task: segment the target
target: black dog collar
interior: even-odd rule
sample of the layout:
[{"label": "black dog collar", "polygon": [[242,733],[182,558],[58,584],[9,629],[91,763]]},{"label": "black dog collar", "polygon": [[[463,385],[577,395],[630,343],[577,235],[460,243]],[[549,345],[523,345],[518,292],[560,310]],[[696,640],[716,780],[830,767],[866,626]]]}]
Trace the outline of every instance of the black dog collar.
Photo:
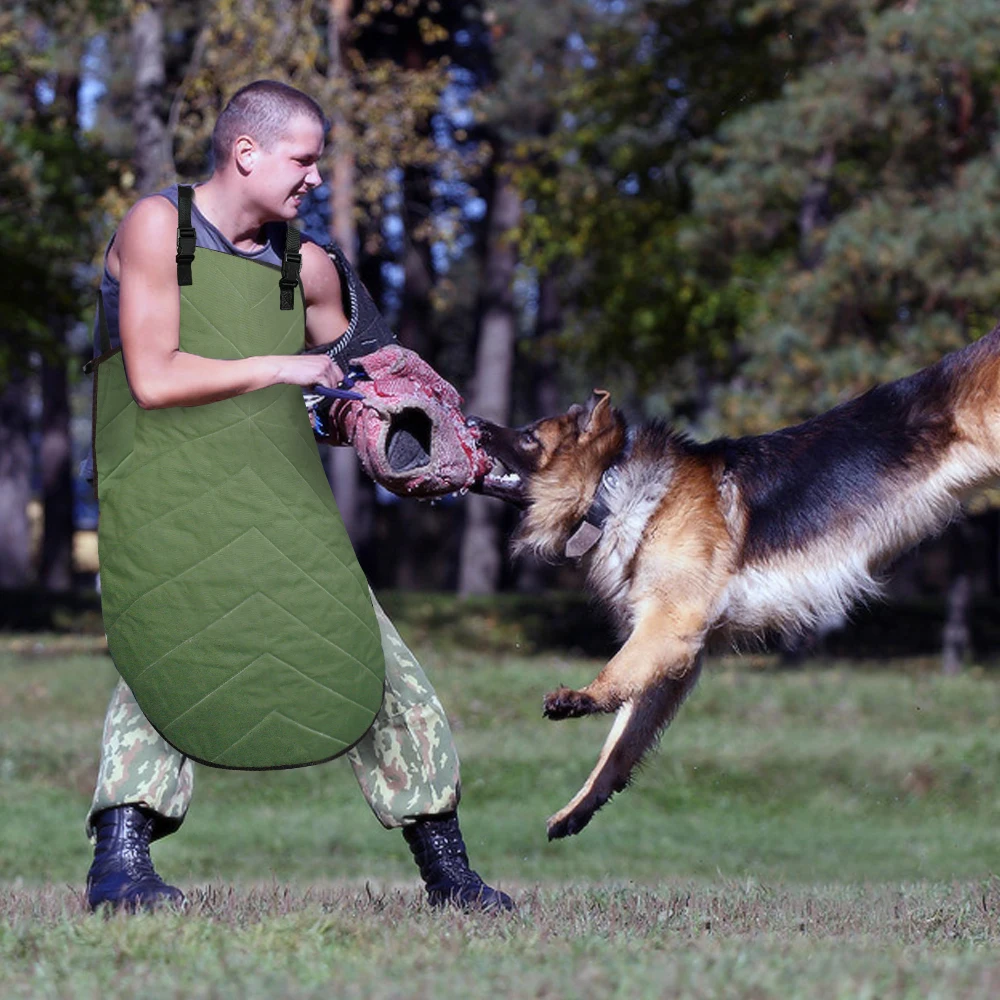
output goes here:
[{"label": "black dog collar", "polygon": [[602,537],[604,526],[611,512],[609,504],[611,494],[619,482],[621,468],[630,455],[633,441],[632,428],[627,431],[625,443],[621,452],[609,467],[603,473],[591,504],[582,520],[576,527],[566,543],[565,554],[568,558],[578,559],[588,552]]}]

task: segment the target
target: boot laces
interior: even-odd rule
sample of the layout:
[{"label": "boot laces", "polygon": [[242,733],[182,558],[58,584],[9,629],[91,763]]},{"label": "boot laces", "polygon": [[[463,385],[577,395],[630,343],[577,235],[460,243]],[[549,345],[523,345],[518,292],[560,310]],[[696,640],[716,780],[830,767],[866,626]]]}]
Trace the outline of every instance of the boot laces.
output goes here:
[{"label": "boot laces", "polygon": [[124,865],[130,877],[136,881],[152,881],[158,884],[163,882],[154,870],[148,848],[144,845],[130,845],[123,851],[124,859]]},{"label": "boot laces", "polygon": [[149,841],[154,821],[152,817],[141,816],[137,819],[130,815],[126,820],[122,833],[121,855],[123,867],[134,881],[141,882],[148,881],[158,885],[163,883],[153,867],[149,849]]}]

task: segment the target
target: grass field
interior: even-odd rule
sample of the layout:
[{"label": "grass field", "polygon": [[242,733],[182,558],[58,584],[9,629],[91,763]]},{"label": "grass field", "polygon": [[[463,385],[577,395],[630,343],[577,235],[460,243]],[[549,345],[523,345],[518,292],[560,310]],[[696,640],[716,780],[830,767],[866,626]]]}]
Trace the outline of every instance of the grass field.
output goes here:
[{"label": "grass field", "polygon": [[557,683],[578,684],[593,676],[600,662],[548,653],[524,656],[494,636],[440,635],[403,624],[449,711],[463,762],[462,822],[474,867],[515,894],[521,909],[512,918],[433,913],[426,908],[402,837],[377,825],[344,762],[291,772],[246,774],[199,769],[192,812],[178,834],[153,847],[157,868],[193,900],[189,912],[104,920],[84,913],[81,890],[91,851],[82,831],[96,766],[101,718],[115,675],[107,656],[68,651],[43,636],[0,638],[0,996],[291,997],[376,996],[994,997],[1000,995],[1000,878],[1000,710],[1000,672],[978,668],[946,681],[928,663],[816,664],[790,673],[761,658],[715,661],[634,787],[607,806],[578,838],[548,844],[543,821],[570,797],[591,769],[608,720],[546,722],[540,715],[541,695]]}]

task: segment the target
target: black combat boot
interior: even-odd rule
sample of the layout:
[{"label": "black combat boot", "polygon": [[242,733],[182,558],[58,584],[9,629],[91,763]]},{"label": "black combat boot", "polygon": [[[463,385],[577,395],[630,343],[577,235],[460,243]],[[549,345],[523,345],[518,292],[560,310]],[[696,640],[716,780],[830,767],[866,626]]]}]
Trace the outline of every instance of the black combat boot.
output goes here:
[{"label": "black combat boot", "polygon": [[516,907],[508,895],[485,884],[477,873],[470,868],[456,812],[423,818],[408,826],[403,827],[403,834],[418,865],[426,888],[430,904],[436,907],[452,904],[461,907],[477,907],[493,910],[512,910]]},{"label": "black combat boot", "polygon": [[161,903],[182,904],[185,897],[180,890],[165,883],[154,870],[149,852],[156,816],[148,811],[134,806],[124,805],[103,810],[94,819],[96,834],[95,856],[87,877],[87,901],[92,911],[105,902],[117,909],[153,909]]}]

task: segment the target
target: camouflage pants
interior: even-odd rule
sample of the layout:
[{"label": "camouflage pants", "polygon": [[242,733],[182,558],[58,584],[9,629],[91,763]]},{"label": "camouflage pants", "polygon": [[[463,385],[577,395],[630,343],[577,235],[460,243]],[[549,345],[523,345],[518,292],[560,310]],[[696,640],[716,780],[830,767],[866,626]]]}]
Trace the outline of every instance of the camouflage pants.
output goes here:
[{"label": "camouflage pants", "polygon": [[[361,741],[346,754],[365,797],[381,824],[387,828],[402,827],[425,815],[435,815],[456,809],[460,795],[458,756],[443,708],[417,661],[372,595],[381,634],[386,664],[384,701],[373,726]],[[86,824],[88,837],[94,837],[92,818],[103,809],[125,804],[142,805],[158,815],[156,837],[170,833],[181,824],[191,801],[194,775],[193,762],[166,743],[146,719],[125,682],[121,679],[113,693],[104,724],[101,758],[96,788]]]}]

